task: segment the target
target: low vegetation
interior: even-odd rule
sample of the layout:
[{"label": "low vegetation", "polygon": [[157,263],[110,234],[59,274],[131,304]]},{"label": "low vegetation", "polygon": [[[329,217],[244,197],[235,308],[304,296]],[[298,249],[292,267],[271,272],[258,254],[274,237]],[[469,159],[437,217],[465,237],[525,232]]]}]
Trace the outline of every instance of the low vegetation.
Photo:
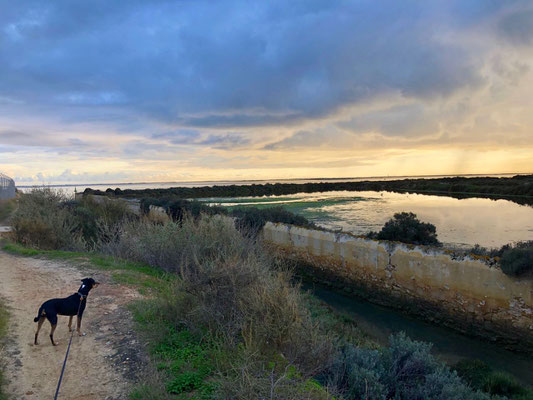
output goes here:
[{"label": "low vegetation", "polygon": [[[332,312],[308,295],[303,295],[285,264],[263,250],[261,242],[251,234],[243,234],[230,219],[215,215],[184,213],[177,219],[132,216],[124,209],[107,204],[71,203],[46,189],[24,195],[14,219],[14,239],[26,245],[50,250],[34,250],[12,244],[5,249],[29,255],[46,254],[50,257],[79,259],[84,257],[97,267],[113,270],[113,276],[120,282],[138,285],[148,297],[132,306],[140,330],[148,339],[155,372],[132,392],[132,399],[243,399],[258,398],[281,399],[491,399],[490,395],[467,385],[455,373],[429,354],[429,345],[412,341],[403,335],[392,336],[388,347],[380,348],[347,318]],[[80,207],[90,210],[85,214],[79,211]],[[80,252],[63,251],[73,249],[85,250]],[[54,240],[42,237],[52,234]]]},{"label": "low vegetation", "polygon": [[500,259],[500,266],[504,273],[513,276],[526,276],[524,275],[533,276],[533,241],[529,241],[527,242],[520,242],[513,245],[507,245],[505,249],[503,249]]},{"label": "low vegetation", "polygon": [[281,207],[273,207],[260,209],[255,207],[238,207],[231,209],[220,206],[210,206],[198,201],[191,201],[182,199],[170,198],[157,199],[151,198],[145,198],[141,200],[141,210],[147,215],[150,211],[150,207],[155,206],[163,208],[172,219],[180,222],[185,215],[191,216],[196,219],[201,215],[225,215],[235,218],[236,222],[236,227],[242,232],[255,235],[262,229],[266,222],[283,223],[316,229],[318,227],[303,217],[290,212]]},{"label": "low vegetation", "polygon": [[533,389],[527,388],[522,385],[513,377],[505,373],[494,371],[485,363],[479,360],[463,360],[456,364],[454,368],[459,376],[470,386],[475,389],[481,390],[492,395],[519,400],[529,400],[533,399]]},{"label": "low vegetation", "polygon": [[410,244],[423,245],[442,246],[442,244],[437,238],[436,227],[429,223],[421,222],[414,213],[400,212],[402,213],[396,213],[393,218],[386,222],[380,232],[371,232],[366,235],[370,238],[381,240],[397,241]]},{"label": "low vegetation", "polygon": [[498,259],[500,267],[505,274],[516,277],[533,276],[533,241],[525,241],[512,244],[507,244],[498,249],[488,249],[477,245],[469,251],[469,253],[480,256],[490,257]]},{"label": "low vegetation", "polygon": [[5,200],[1,200],[0,198],[0,223],[6,223],[9,218],[15,209],[16,207],[16,201],[15,199]]},{"label": "low vegetation", "polygon": [[193,187],[176,187],[164,189],[142,189],[138,190],[128,189],[123,190],[110,188],[105,191],[86,189],[85,193],[130,198],[166,198],[171,197],[184,199],[218,197],[236,197],[280,195],[334,191],[387,191],[405,193],[430,193],[462,198],[470,196],[496,198],[505,198],[523,204],[533,204],[533,175],[519,175],[509,178],[483,177],[460,177],[425,179],[407,179],[383,181],[335,182],[311,182],[299,184],[287,183],[240,185]]}]

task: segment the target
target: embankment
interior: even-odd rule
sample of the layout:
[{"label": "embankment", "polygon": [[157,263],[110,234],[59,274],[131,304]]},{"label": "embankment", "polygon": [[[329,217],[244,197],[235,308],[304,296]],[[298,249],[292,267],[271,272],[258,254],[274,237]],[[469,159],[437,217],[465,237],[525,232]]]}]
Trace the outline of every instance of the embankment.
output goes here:
[{"label": "embankment", "polygon": [[350,235],[306,229],[288,225],[267,223],[263,230],[264,239],[285,257],[297,261],[300,272],[304,277],[334,286],[347,292],[362,296],[376,303],[401,309],[468,334],[479,336],[504,343],[507,347],[523,351],[533,352],[533,280],[512,278],[506,275],[498,268],[489,266],[485,259],[467,257],[459,258],[451,252],[422,246],[412,246],[398,243],[374,241]]}]

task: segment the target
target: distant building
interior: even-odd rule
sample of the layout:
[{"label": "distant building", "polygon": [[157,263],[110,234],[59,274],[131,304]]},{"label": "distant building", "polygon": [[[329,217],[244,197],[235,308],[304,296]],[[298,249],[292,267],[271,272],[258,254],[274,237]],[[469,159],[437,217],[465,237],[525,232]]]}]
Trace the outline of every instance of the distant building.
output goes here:
[{"label": "distant building", "polygon": [[5,175],[1,173],[0,174],[0,199],[10,199],[15,197],[16,195],[15,183],[14,180]]}]

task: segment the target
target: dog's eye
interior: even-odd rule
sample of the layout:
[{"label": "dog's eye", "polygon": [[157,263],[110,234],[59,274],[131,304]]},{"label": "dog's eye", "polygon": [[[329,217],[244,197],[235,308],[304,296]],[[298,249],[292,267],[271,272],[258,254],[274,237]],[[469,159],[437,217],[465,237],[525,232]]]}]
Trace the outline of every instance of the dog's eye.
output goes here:
[{"label": "dog's eye", "polygon": [[83,289],[85,287],[84,283],[81,288]]}]

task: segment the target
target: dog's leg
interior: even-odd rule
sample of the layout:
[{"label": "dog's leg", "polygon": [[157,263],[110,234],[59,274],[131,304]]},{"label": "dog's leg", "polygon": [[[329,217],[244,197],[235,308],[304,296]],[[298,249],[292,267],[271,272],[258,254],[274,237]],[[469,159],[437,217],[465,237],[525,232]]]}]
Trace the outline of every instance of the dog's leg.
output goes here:
[{"label": "dog's leg", "polygon": [[38,321],[37,331],[36,331],[35,335],[34,344],[37,345],[38,345],[38,335],[42,325],[44,322],[46,318],[43,316],[41,316]]},{"label": "dog's leg", "polygon": [[53,335],[56,328],[57,324],[51,324],[50,338],[53,346],[55,346],[58,344],[54,342]]},{"label": "dog's leg", "polygon": [[83,333],[81,331],[81,320],[82,320],[81,316],[77,316],[77,332],[79,336],[83,336]]},{"label": "dog's leg", "polygon": [[70,316],[69,318],[68,329],[69,327],[69,332],[72,332],[72,324],[73,316]]}]

